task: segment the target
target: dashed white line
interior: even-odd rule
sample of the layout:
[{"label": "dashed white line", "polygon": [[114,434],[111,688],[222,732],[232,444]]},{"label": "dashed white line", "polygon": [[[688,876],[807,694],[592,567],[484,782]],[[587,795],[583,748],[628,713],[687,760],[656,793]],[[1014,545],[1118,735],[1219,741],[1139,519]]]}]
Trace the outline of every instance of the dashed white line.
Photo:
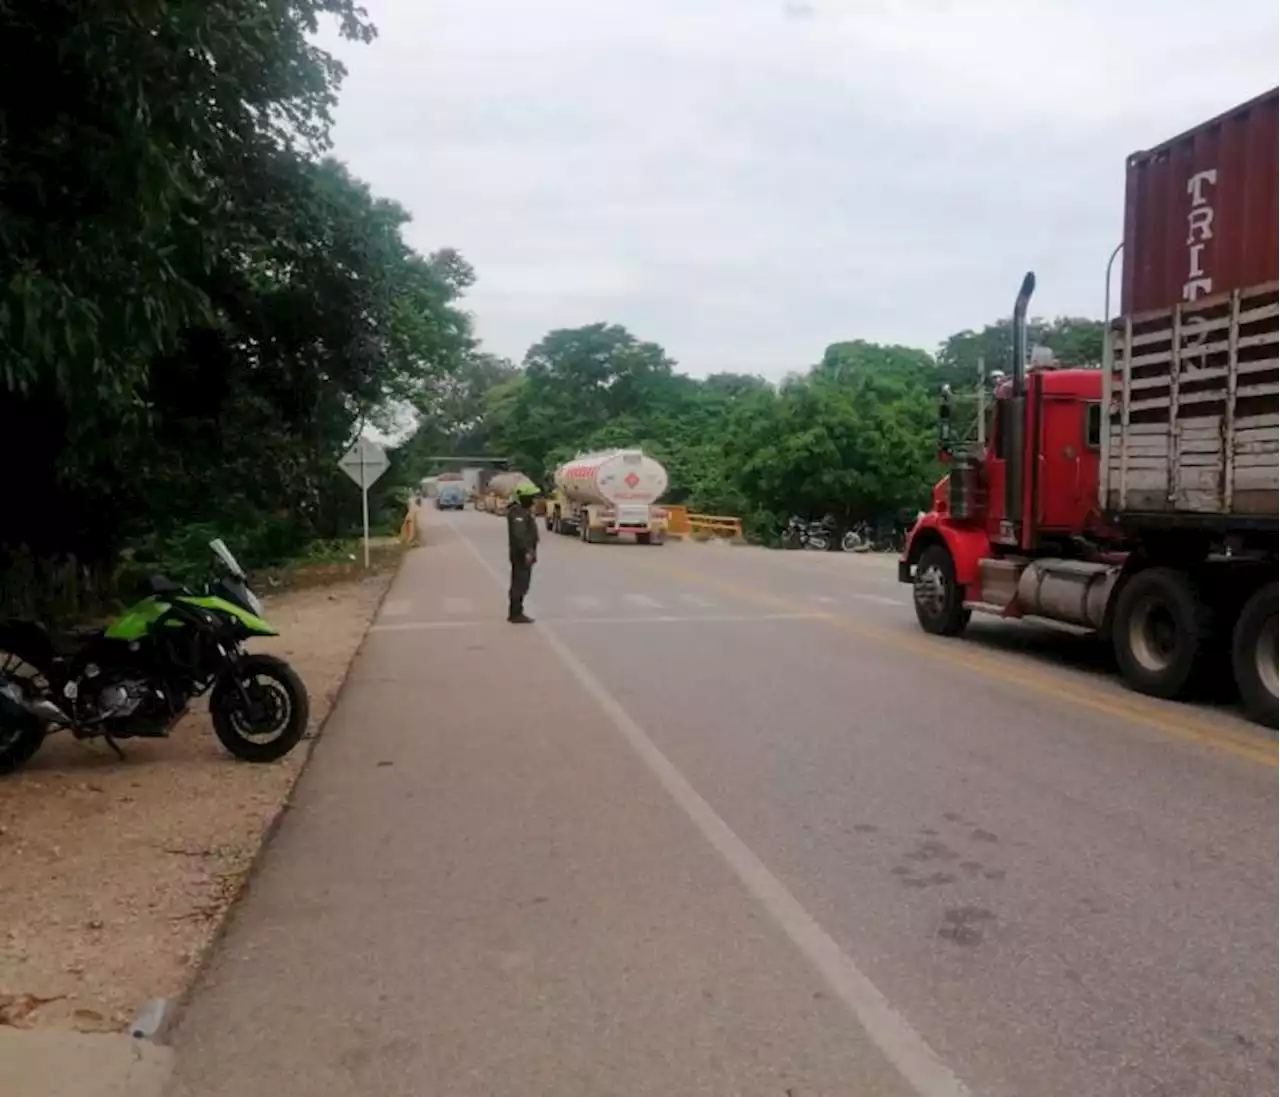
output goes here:
[{"label": "dashed white line", "polygon": [[630,604],[643,608],[660,608],[660,603],[655,599],[645,594],[633,593],[622,595],[622,600]]}]

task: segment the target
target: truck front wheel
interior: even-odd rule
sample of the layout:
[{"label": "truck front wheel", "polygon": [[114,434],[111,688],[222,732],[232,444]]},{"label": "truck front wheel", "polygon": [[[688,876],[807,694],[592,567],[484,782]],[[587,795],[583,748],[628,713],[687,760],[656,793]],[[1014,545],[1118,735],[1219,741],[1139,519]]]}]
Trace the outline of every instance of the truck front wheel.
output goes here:
[{"label": "truck front wheel", "polygon": [[1278,584],[1273,582],[1264,586],[1248,600],[1237,621],[1233,635],[1232,653],[1234,676],[1240,691],[1243,706],[1249,718],[1262,725],[1275,730],[1280,714],[1278,699],[1277,641],[1277,614]]},{"label": "truck front wheel", "polygon": [[925,549],[916,567],[913,589],[913,600],[919,623],[926,632],[936,635],[951,636],[958,635],[968,624],[972,613],[963,606],[963,590],[956,581],[954,564],[950,552],[945,546],[938,544]]},{"label": "truck front wheel", "polygon": [[1117,601],[1112,631],[1115,654],[1124,679],[1135,691],[1166,699],[1175,699],[1186,693],[1202,663],[1207,641],[1212,633],[1209,614],[1186,573],[1171,568],[1155,567],[1136,573],[1123,588]]}]

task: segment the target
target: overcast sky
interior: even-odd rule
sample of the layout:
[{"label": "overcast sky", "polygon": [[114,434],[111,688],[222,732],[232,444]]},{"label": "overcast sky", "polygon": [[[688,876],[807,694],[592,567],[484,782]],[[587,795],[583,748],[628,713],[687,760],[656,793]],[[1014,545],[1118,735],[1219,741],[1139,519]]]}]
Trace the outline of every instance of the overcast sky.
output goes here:
[{"label": "overcast sky", "polygon": [[1100,314],[1104,263],[1120,235],[1124,158],[1277,84],[1277,0],[605,0],[363,0],[381,33],[373,45],[335,48],[350,69],[337,114],[336,153],[381,194],[399,200],[414,216],[408,240],[422,252],[453,245],[477,268],[478,282],[467,299],[487,349],[516,359],[548,329],[607,320],[660,343],[693,375],[725,369],[776,376],[814,362],[832,340],[859,338],[934,348],[947,334],[1006,314],[1024,269],[1038,272],[1035,314]]}]

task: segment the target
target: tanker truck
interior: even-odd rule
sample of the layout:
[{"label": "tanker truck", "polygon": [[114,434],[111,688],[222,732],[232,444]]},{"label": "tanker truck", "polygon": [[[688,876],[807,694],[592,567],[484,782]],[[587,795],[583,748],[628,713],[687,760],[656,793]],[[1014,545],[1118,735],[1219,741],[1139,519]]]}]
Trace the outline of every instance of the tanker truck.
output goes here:
[{"label": "tanker truck", "polygon": [[547,530],[564,534],[577,534],[584,542],[595,543],[631,534],[639,544],[662,544],[665,535],[666,512],[655,505],[668,486],[668,473],[659,462],[636,449],[620,449],[581,455],[557,468],[554,476],[556,492],[547,505],[545,519]]},{"label": "tanker truck", "polygon": [[503,514],[512,500],[516,487],[521,483],[533,483],[524,473],[515,470],[496,474],[490,478],[486,486],[483,502],[483,509],[489,513]]},{"label": "tanker truck", "polygon": [[918,520],[899,565],[899,579],[912,585],[918,623],[928,632],[949,637],[963,632],[973,612],[1039,620],[1100,637],[1110,644],[1126,684],[1140,693],[1173,700],[1233,678],[1249,718],[1275,730],[1277,709],[1278,352],[1276,90],[1128,160],[1120,317],[1107,320],[1102,369],[1058,368],[1044,361],[1026,368],[1027,310],[1035,279],[1028,273],[1013,309],[1011,374],[997,384],[989,430],[975,447],[953,445],[947,392],[939,407],[940,448],[951,472],[934,487],[931,511]]}]

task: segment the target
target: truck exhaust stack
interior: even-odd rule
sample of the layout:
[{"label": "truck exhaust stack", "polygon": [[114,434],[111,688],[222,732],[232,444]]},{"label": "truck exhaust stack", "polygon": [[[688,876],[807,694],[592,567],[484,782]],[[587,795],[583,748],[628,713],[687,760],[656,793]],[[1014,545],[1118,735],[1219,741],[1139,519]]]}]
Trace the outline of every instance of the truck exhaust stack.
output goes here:
[{"label": "truck exhaust stack", "polygon": [[1012,373],[1012,397],[1008,403],[1008,412],[1004,426],[1007,430],[1006,465],[1006,514],[1010,522],[1017,524],[1022,521],[1025,467],[1025,440],[1024,423],[1027,345],[1027,312],[1036,282],[1034,272],[1029,271],[1025,275],[1015,302],[1012,321],[1013,360]]}]

